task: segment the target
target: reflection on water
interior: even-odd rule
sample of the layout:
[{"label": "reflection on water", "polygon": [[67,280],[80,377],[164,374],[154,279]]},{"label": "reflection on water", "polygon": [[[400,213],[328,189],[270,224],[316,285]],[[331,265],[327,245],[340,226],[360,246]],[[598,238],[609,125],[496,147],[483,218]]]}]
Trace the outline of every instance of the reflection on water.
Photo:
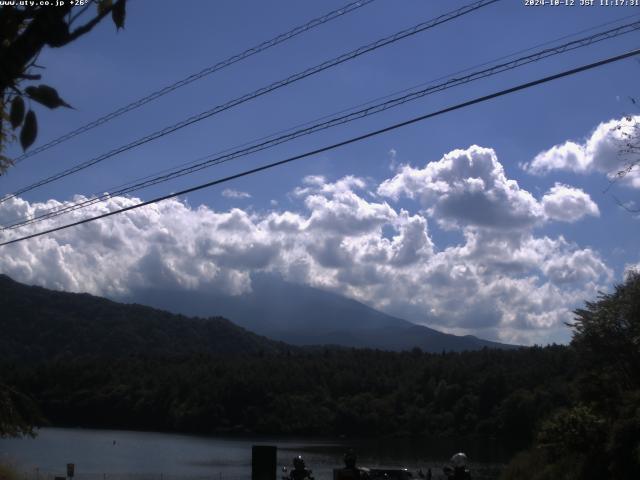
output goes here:
[{"label": "reflection on water", "polygon": [[493,478],[498,467],[508,459],[508,453],[487,441],[479,442],[388,440],[320,440],[303,438],[259,437],[210,437],[174,434],[104,430],[46,428],[41,430],[36,439],[0,439],[0,461],[13,463],[27,474],[27,480],[45,480],[54,474],[64,474],[66,463],[76,463],[76,480],[174,480],[179,478],[236,479],[250,479],[251,446],[255,444],[278,445],[278,465],[289,465],[295,455],[302,454],[317,480],[331,480],[332,469],[341,466],[343,452],[350,447],[356,448],[360,465],[372,467],[406,467],[412,470],[432,468],[434,472],[439,472],[450,456],[457,451],[465,451],[472,462],[471,466],[476,472],[475,478]]}]

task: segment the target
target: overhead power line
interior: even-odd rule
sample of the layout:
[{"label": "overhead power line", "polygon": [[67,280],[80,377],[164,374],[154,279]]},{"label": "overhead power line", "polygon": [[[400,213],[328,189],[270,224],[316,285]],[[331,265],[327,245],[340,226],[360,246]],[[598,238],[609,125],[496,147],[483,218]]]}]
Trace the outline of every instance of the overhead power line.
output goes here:
[{"label": "overhead power line", "polygon": [[640,54],[640,48],[625,53],[548,76],[461,103],[433,112],[419,116],[327,146],[241,172],[156,198],[137,204],[39,232],[0,243],[0,246],[5,246],[95,221],[173,198],[264,171],[360,141],[447,113],[500,97],[592,69],[635,56]]},{"label": "overhead power line", "polygon": [[106,193],[61,207],[55,207],[44,211],[35,217],[4,226],[1,230],[14,229],[46,220],[102,202],[114,196],[123,195],[186,175],[288,142],[296,138],[364,118],[441,91],[498,74],[566,52],[575,50],[605,40],[617,37],[640,29],[640,21],[637,21],[558,45],[459,77],[452,77],[444,82],[369,106],[347,114],[336,116],[328,120],[300,128],[267,140],[236,150],[231,149],[185,165],[153,176],[148,176],[136,182],[131,182]]},{"label": "overhead power line", "polygon": [[114,156],[169,134],[219,113],[320,72],[328,69],[372,51],[465,15],[501,0],[479,0],[437,17],[371,43],[356,49],[264,87],[245,95],[191,117],[122,146],[114,149],[106,153],[22,188],[0,199],[0,203],[21,194],[78,172]]},{"label": "overhead power line", "polygon": [[252,56],[291,39],[318,26],[322,25],[371,3],[376,0],[359,0],[327,13],[304,24],[296,27],[269,40],[263,42],[242,52],[201,70],[149,94],[76,129],[69,132],[19,156],[13,161],[17,164],[28,158],[36,155],[125,114],[176,90]]}]

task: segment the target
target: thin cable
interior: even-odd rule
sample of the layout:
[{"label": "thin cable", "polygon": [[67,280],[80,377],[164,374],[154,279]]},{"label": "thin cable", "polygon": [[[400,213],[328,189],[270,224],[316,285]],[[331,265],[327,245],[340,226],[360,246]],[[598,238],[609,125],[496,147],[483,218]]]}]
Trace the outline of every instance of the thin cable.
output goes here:
[{"label": "thin cable", "polygon": [[626,53],[558,73],[474,99],[449,107],[382,128],[377,130],[314,150],[225,177],[149,200],[144,202],[71,223],[0,243],[1,246],[12,244],[84,224],[139,208],[165,200],[190,193],[280,166],[321,153],[354,143],[444,114],[539,85],[635,56],[640,54],[640,49],[636,49]]},{"label": "thin cable", "polygon": [[[382,96],[377,97],[361,103],[305,122],[243,143],[217,152],[216,154],[221,154],[260,141],[265,140],[326,119],[373,104],[393,97],[434,83],[438,81],[448,79],[454,76],[510,58],[523,53],[529,52],[542,47],[591,31],[626,20],[640,16],[640,14],[634,14],[621,17],[615,20],[610,21],[580,30],[571,34],[565,35],[509,54],[444,75]],[[172,167],[158,171],[152,174],[137,178],[108,190],[118,189],[172,170],[176,167]],[[205,156],[189,162],[183,163],[184,166],[192,165],[209,157]],[[96,192],[92,196],[99,195],[101,192]]]},{"label": "thin cable", "polygon": [[126,113],[136,109],[173,91],[194,82],[252,56],[293,38],[301,34],[369,4],[376,0],[359,0],[327,13],[304,24],[248,49],[241,53],[237,54],[164,87],[76,129],[71,131],[32,150],[24,153],[14,160],[15,165],[26,159],[51,148],[114,119]]},{"label": "thin cable", "polygon": [[501,0],[480,0],[470,4],[384,38],[356,49],[264,87],[211,109],[190,117],[178,123],[155,132],[132,142],[39,181],[16,191],[0,199],[0,203],[21,194],[70,175],[103,161],[125,151],[129,150],[169,134],[221,112],[305,78],[362,55],[457,18]]},{"label": "thin cable", "polygon": [[100,195],[66,206],[52,208],[35,217],[5,226],[1,230],[14,229],[56,217],[103,201],[112,197],[126,194],[180,177],[200,170],[279,145],[299,137],[357,120],[450,88],[488,77],[563,53],[584,47],[640,29],[640,21],[638,21],[615,28],[544,50],[458,78],[454,77],[443,83],[414,92],[344,115],[332,118],[328,121],[315,124],[275,138],[271,136],[263,137],[269,140],[234,151],[230,149],[206,157],[187,163],[185,167],[164,170],[160,175],[143,177],[138,183],[130,182]]}]

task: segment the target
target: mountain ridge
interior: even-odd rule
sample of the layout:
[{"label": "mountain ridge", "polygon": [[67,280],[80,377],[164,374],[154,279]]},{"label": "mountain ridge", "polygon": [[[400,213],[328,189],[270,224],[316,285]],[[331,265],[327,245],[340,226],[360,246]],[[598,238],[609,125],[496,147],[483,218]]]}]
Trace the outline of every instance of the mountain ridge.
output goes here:
[{"label": "mountain ridge", "polygon": [[176,356],[196,354],[212,354],[216,355],[239,354],[284,353],[292,347],[250,332],[221,317],[191,318],[137,304],[124,304],[85,293],[60,292],[41,287],[24,285],[0,273],[0,310],[3,314],[0,321],[3,334],[0,338],[0,350],[3,360],[17,361],[28,360],[49,360],[70,357],[124,357],[132,355],[155,356]]},{"label": "mountain ridge", "polygon": [[481,339],[471,335],[465,336],[452,335],[381,312],[355,300],[327,291],[287,282],[274,275],[261,274],[252,276],[252,291],[246,294],[235,296],[199,291],[147,289],[137,289],[121,300],[131,301],[186,315],[205,316],[214,312],[249,330],[273,339],[300,346],[324,344],[361,348],[376,348],[386,350],[408,350],[417,347],[429,352],[476,350],[484,347],[495,348],[513,348],[514,346]]},{"label": "mountain ridge", "polygon": [[[188,315],[161,309],[152,301],[129,303],[82,293],[63,292],[21,284],[0,273],[0,309],[3,313],[0,325],[4,333],[0,339],[0,351],[4,360],[48,360],[63,357],[91,356],[124,357],[132,355],[161,356],[175,356],[197,354],[229,355],[238,354],[286,354],[307,346],[350,347],[400,351],[418,347],[428,352],[475,350],[485,347],[506,348],[510,346],[469,337],[457,337],[384,314],[353,300],[311,288],[267,281],[269,288],[258,280],[252,297],[233,297],[231,306],[236,307],[236,317],[228,320],[222,304],[219,296],[207,296],[204,303],[199,305],[186,293],[155,291],[156,298],[171,299],[171,294],[179,296],[192,307],[206,308],[209,313],[191,311]],[[282,306],[272,311],[264,308],[267,297]],[[275,329],[266,328],[274,316],[281,322]],[[250,316],[251,322],[237,322],[239,313]],[[297,328],[287,324],[292,316],[298,319]],[[316,321],[316,331],[301,328]],[[292,298],[297,296],[304,301],[293,302]]]}]

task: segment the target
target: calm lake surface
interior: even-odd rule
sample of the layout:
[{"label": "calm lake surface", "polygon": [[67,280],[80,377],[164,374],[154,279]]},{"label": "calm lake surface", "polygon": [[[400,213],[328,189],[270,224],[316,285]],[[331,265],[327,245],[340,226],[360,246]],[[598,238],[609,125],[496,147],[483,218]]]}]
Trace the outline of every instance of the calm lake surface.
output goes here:
[{"label": "calm lake surface", "polygon": [[41,430],[35,439],[0,439],[0,461],[14,465],[25,474],[25,480],[46,480],[55,474],[64,475],[66,463],[75,463],[77,480],[170,480],[178,478],[249,479],[251,471],[251,445],[277,445],[279,466],[290,465],[293,457],[301,453],[317,480],[332,480],[332,469],[342,466],[342,455],[348,447],[356,448],[361,466],[376,467],[405,467],[412,470],[432,468],[437,474],[453,453],[462,449],[468,455],[476,478],[494,478],[501,465],[508,461],[508,454],[487,442],[476,442],[457,445],[455,441],[425,442],[385,440],[384,441],[263,437],[211,437],[162,433],[107,430],[47,428]]}]

